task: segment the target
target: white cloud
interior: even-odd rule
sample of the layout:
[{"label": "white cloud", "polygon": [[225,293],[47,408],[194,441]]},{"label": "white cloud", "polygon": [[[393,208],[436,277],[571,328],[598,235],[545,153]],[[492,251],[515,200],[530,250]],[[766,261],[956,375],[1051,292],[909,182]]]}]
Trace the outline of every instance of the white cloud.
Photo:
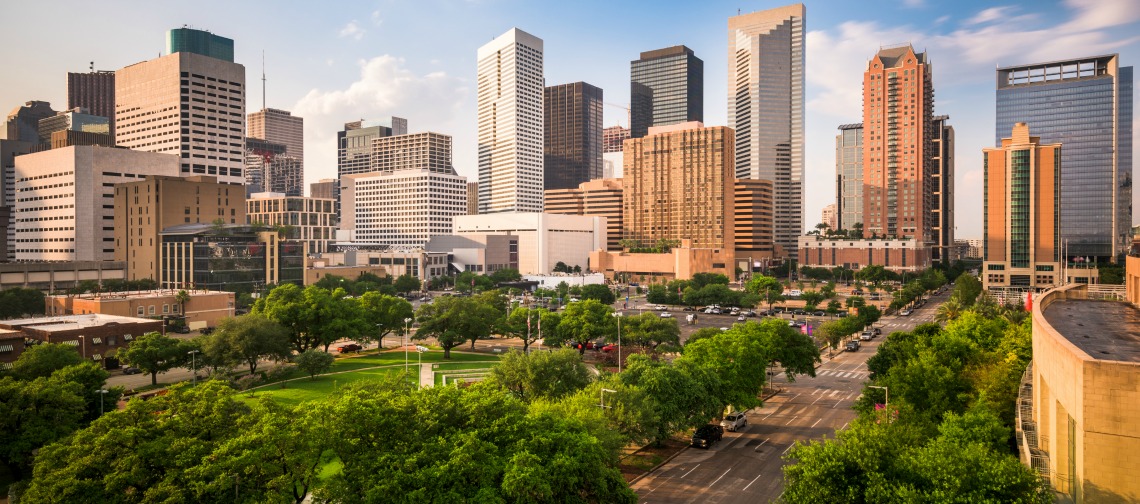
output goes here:
[{"label": "white cloud", "polygon": [[917,8],[925,6],[925,0],[903,0],[904,6],[911,8]]},{"label": "white cloud", "polygon": [[982,10],[972,18],[965,22],[968,25],[972,25],[981,24],[1001,19],[1007,14],[1005,13],[1012,10],[1014,6],[999,6]]},{"label": "white cloud", "polygon": [[381,17],[381,12],[378,10],[372,12],[370,17],[373,24],[379,26],[384,21]]},{"label": "white cloud", "polygon": [[1140,20],[1140,3],[1133,0],[1065,0],[1066,6],[1078,12],[1070,21],[1058,28],[1063,31],[1094,30],[1127,24]]},{"label": "white cloud", "polygon": [[357,20],[352,20],[342,28],[339,30],[338,35],[341,38],[352,38],[358,41],[362,39],[366,32],[366,30],[360,26]]},{"label": "white cloud", "polygon": [[936,26],[942,25],[943,24],[947,21],[951,19],[951,16],[947,15],[943,15],[936,19],[933,24]]},{"label": "white cloud", "polygon": [[306,183],[322,178],[336,177],[336,133],[343,129],[344,123],[356,120],[382,120],[395,116],[408,118],[410,131],[434,131],[449,133],[457,130],[462,118],[459,110],[467,100],[468,90],[462,80],[440,72],[419,75],[407,68],[403,59],[388,55],[382,55],[360,63],[360,77],[343,89],[329,90],[312,89],[293,106],[292,113],[304,118],[306,150]]}]

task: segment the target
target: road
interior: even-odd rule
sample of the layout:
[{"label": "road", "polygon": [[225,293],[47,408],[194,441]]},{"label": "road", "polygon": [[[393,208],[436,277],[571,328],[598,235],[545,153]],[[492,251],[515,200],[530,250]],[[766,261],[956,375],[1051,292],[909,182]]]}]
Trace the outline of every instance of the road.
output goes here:
[{"label": "road", "polygon": [[[865,343],[859,351],[838,353],[817,367],[815,378],[801,377],[789,384],[781,374],[773,382],[783,390],[760,407],[747,412],[748,426],[736,433],[726,432],[724,439],[709,450],[687,448],[672,460],[637,482],[631,487],[639,494],[641,503],[742,503],[771,502],[781,495],[783,488],[782,457],[797,440],[819,439],[845,427],[856,415],[851,407],[860,394],[868,375],[866,362],[886,337],[881,336]],[[908,317],[887,317],[879,323],[885,336],[892,332],[909,330],[918,324],[932,321],[938,304],[949,295],[945,292]]]}]

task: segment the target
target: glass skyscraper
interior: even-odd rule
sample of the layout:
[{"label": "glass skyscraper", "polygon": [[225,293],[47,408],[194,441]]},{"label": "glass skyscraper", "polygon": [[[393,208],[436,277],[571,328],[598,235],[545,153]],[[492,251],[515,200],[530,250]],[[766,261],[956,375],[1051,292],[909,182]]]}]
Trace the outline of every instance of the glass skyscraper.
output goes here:
[{"label": "glass skyscraper", "polygon": [[167,54],[172,54],[180,52],[186,52],[198,54],[234,63],[234,40],[228,38],[215,35],[207,31],[183,27],[169,30],[167,34]]},{"label": "glass skyscraper", "polygon": [[546,87],[544,98],[544,189],[575,189],[582,183],[602,177],[603,101],[603,90],[584,81],[568,84]]},{"label": "glass skyscraper", "polygon": [[1120,67],[1118,54],[997,68],[995,144],[999,144],[1016,123],[1026,123],[1042,143],[1061,143],[1061,172],[1060,223],[1062,243],[1069,257],[1091,257],[1106,260],[1126,249],[1130,240],[1132,186],[1132,67]]},{"label": "glass skyscraper", "polygon": [[647,136],[649,127],[664,126],[691,121],[703,121],[703,60],[697,58],[691,49],[681,45],[641,53],[640,58],[631,62],[631,138],[641,138]]}]

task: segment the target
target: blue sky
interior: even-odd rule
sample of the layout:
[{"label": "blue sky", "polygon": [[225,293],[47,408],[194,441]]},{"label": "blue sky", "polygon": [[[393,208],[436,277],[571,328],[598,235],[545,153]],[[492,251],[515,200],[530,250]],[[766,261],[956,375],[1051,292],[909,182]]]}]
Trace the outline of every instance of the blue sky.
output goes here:
[{"label": "blue sky", "polygon": [[[648,2],[457,0],[323,2],[202,0],[192,2],[115,1],[97,2],[22,2],[6,4],[0,20],[0,108],[8,110],[29,99],[49,100],[58,109],[65,106],[66,71],[85,71],[90,60],[99,69],[112,70],[157,56],[164,48],[164,31],[186,24],[235,39],[235,59],[247,67],[249,111],[260,109],[260,53],[265,49],[268,79],[267,106],[290,110],[306,119],[306,181],[335,176],[335,133],[347,120],[407,117],[410,131],[436,131],[454,136],[454,164],[462,176],[476,176],[475,55],[477,47],[515,26],[544,39],[546,84],[585,81],[603,88],[606,102],[625,106],[629,100],[629,63],[639,52],[684,43],[705,61],[705,123],[713,126],[726,124],[727,17],[782,5],[773,2],[665,1]],[[1140,2],[1133,0],[1067,0],[1059,2],[1017,2],[885,0],[875,2],[827,1],[807,2],[807,118],[806,227],[818,222],[821,208],[834,201],[834,135],[839,124],[861,121],[861,73],[880,45],[909,42],[928,51],[933,67],[937,114],[949,114],[957,136],[957,236],[981,236],[981,149],[993,143],[995,66],[1118,52],[1124,65],[1140,66]],[[606,106],[606,125],[627,124],[624,109]],[[1133,208],[1140,209],[1140,191],[1136,191]]]}]

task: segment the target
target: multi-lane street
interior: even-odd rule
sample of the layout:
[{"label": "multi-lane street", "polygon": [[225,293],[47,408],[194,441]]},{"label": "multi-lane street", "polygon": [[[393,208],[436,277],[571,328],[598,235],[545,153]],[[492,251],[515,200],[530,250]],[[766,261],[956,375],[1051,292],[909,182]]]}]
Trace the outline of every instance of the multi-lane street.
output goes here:
[{"label": "multi-lane street", "polygon": [[833,436],[836,430],[844,428],[856,416],[851,406],[859,396],[867,376],[866,362],[890,332],[910,330],[917,324],[932,321],[938,304],[948,295],[942,293],[908,317],[887,317],[879,323],[884,335],[863,344],[859,351],[838,353],[832,358],[824,358],[815,378],[801,376],[789,384],[781,375],[773,381],[783,390],[759,407],[747,412],[748,426],[736,433],[726,432],[724,439],[708,450],[689,448],[633,485],[644,503],[745,503],[770,502],[780,495],[783,488],[782,457],[795,442]]}]

